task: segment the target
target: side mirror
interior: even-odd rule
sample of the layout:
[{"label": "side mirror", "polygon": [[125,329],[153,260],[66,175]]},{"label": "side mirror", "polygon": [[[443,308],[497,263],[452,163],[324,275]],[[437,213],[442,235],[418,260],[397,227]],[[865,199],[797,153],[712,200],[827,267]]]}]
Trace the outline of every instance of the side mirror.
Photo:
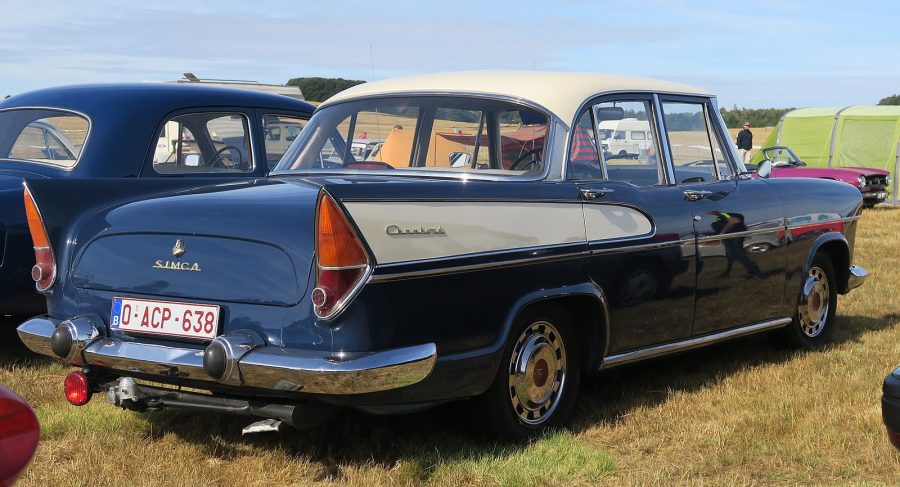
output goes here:
[{"label": "side mirror", "polygon": [[766,160],[759,164],[757,169],[757,173],[759,177],[764,178],[770,178],[772,171],[772,161]]},{"label": "side mirror", "polygon": [[467,153],[463,152],[451,152],[449,155],[449,162],[451,167],[456,168],[466,167],[470,164],[471,160],[471,155]]},{"label": "side mirror", "polygon": [[200,156],[197,154],[189,154],[184,157],[184,162],[186,166],[196,167],[200,167]]}]

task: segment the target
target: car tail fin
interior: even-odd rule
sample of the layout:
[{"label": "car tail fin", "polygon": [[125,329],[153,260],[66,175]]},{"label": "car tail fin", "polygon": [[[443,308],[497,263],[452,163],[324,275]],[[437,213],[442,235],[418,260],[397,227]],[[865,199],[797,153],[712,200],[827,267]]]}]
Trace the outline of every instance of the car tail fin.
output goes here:
[{"label": "car tail fin", "polygon": [[57,272],[55,255],[50,244],[50,239],[40,211],[27,184],[25,184],[24,193],[24,202],[27,221],[33,244],[36,263],[32,269],[31,274],[38,290],[42,292],[47,290],[54,284]]}]

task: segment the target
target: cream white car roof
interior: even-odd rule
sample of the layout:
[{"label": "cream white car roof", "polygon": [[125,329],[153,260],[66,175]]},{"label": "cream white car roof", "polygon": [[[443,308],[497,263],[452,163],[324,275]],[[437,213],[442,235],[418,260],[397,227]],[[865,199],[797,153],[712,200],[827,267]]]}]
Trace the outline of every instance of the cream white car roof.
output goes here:
[{"label": "cream white car roof", "polygon": [[321,106],[327,105],[356,98],[387,94],[412,93],[471,93],[501,95],[530,101],[544,107],[567,124],[572,123],[576,115],[576,111],[584,101],[598,94],[613,92],[643,92],[670,93],[711,96],[707,91],[687,85],[645,78],[595,73],[572,72],[522,71],[488,70],[442,73],[396,78],[364,83],[345,90],[326,100]]}]

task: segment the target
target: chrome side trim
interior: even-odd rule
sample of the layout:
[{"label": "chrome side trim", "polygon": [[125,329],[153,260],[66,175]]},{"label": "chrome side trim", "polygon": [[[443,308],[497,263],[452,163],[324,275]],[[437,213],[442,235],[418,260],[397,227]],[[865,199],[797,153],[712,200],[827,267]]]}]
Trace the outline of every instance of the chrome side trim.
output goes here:
[{"label": "chrome side trim", "polygon": [[714,334],[691,338],[681,341],[659,345],[648,348],[612,355],[605,358],[601,364],[600,370],[606,369],[634,362],[697,348],[715,343],[785,326],[792,322],[792,318],[780,318],[728,330]]},{"label": "chrome side trim", "polygon": [[869,274],[864,268],[855,265],[851,265],[849,269],[847,288],[848,292],[862,285],[866,280]]},{"label": "chrome side trim", "polygon": [[388,390],[415,384],[425,379],[433,370],[436,360],[436,344],[430,343],[410,347],[370,353],[327,353],[270,347],[263,347],[250,352],[239,363],[244,385],[266,389],[327,394],[358,394]]},{"label": "chrome side trim", "polygon": [[[696,242],[694,238],[662,242],[656,242],[647,244],[592,250],[591,252],[591,256],[603,254],[633,252],[659,249],[687,245],[692,245]],[[601,241],[600,241],[600,243],[606,243]]]},{"label": "chrome side trim", "polygon": [[[565,260],[589,256],[590,252],[584,251],[548,256],[542,256],[476,264],[455,266],[433,269],[386,274],[373,274],[369,282],[376,283],[417,278],[494,269],[549,262]],[[474,255],[480,257],[486,255],[499,254],[509,252],[507,250]],[[438,262],[449,258],[441,258],[433,260],[412,262],[414,264],[425,262]],[[453,260],[460,256],[452,256]],[[411,263],[403,263],[404,266]]]}]

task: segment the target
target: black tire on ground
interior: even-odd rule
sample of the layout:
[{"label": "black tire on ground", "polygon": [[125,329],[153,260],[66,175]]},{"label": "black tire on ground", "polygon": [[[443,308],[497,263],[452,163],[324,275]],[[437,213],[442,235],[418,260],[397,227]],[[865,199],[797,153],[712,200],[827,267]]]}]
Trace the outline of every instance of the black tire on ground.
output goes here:
[{"label": "black tire on ground", "polygon": [[[581,354],[575,329],[567,313],[555,306],[537,306],[526,310],[517,320],[511,330],[494,382],[487,392],[473,401],[473,411],[478,422],[485,422],[495,437],[507,441],[524,441],[536,436],[546,429],[562,427],[567,423],[575,403],[580,383],[581,365]],[[525,365],[525,374],[515,372],[514,364]],[[535,402],[531,402],[534,397],[540,398]]]},{"label": "black tire on ground", "polygon": [[[814,257],[811,267],[801,283],[801,290],[797,298],[797,308],[792,322],[787,327],[776,330],[770,335],[775,345],[782,348],[815,349],[823,347],[829,339],[833,331],[837,304],[837,290],[838,286],[832,261],[826,254],[820,252]],[[822,319],[814,320],[804,317],[800,311],[800,296],[803,284],[809,276],[814,274],[827,281],[827,311],[823,313]]]}]

